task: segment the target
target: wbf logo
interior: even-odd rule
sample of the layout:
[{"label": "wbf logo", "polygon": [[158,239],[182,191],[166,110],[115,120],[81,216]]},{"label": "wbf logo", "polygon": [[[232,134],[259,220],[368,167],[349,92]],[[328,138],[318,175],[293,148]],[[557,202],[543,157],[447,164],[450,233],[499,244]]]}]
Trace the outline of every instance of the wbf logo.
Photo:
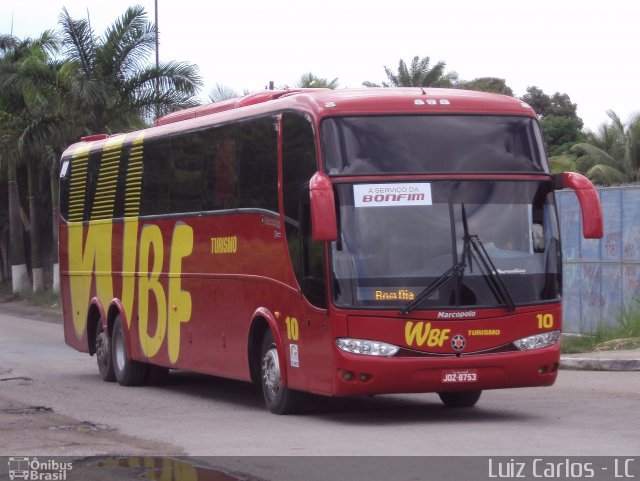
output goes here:
[{"label": "wbf logo", "polygon": [[36,458],[20,457],[10,457],[8,461],[9,479],[12,481],[17,479],[21,479],[29,481],[67,481],[67,471],[72,470],[72,462],[61,462],[54,460],[40,461]]}]

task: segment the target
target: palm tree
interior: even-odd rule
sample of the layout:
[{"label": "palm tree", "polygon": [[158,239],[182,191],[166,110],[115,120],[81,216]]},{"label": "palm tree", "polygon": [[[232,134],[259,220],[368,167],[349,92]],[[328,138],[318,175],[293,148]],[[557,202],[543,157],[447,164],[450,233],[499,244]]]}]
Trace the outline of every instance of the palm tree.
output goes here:
[{"label": "palm tree", "polygon": [[607,185],[627,183],[638,183],[640,179],[640,113],[634,114],[626,125],[615,112],[609,110],[607,114],[611,120],[611,124],[603,124],[597,133],[587,132],[587,142],[575,144],[569,151],[576,156],[575,167],[596,183],[603,185]]},{"label": "palm tree", "polygon": [[[430,67],[430,57],[419,58],[419,56],[415,56],[411,62],[411,66],[409,69],[403,59],[400,59],[397,74],[387,67],[383,67],[390,83],[382,82],[382,87],[451,87],[457,82],[458,76],[456,72],[445,73],[446,63],[441,61]],[[380,87],[380,85],[368,81],[364,81],[362,86],[369,87]]]},{"label": "palm tree", "polygon": [[212,89],[210,91],[208,95],[210,100],[215,103],[240,97],[240,95],[232,88],[228,86],[220,84],[216,84],[216,86]]},{"label": "palm tree", "polygon": [[[0,36],[0,83],[2,90],[0,97],[1,132],[0,162],[7,164],[11,234],[11,263],[22,268],[20,272],[13,265],[14,293],[26,287],[20,281],[28,280],[23,244],[19,201],[16,178],[17,164],[24,163],[31,175],[47,166],[50,170],[54,237],[57,233],[57,184],[58,160],[65,147],[87,133],[121,131],[143,126],[157,110],[162,113],[198,104],[194,96],[201,83],[196,66],[180,62],[170,62],[149,68],[145,61],[155,46],[155,27],[147,22],[143,7],[131,7],[100,37],[96,37],[86,20],[73,20],[64,9],[59,20],[63,28],[64,62],[52,62],[46,54],[54,47],[54,43],[22,41],[9,36]],[[38,224],[35,175],[29,181],[32,208],[31,212],[32,240],[32,267],[36,267],[41,257],[35,228]]]},{"label": "palm tree", "polygon": [[83,19],[77,20],[71,18],[67,10],[63,9],[59,21],[62,27],[64,54],[69,64],[71,84],[70,92],[77,107],[88,113],[88,126],[93,133],[105,133],[128,130],[140,126],[157,114],[162,115],[177,109],[192,107],[198,104],[195,96],[202,82],[196,66],[184,62],[172,61],[149,67],[147,60],[155,48],[156,26],[148,22],[144,8],[140,6],[132,6],[108,28],[102,37],[96,36],[88,21]]},{"label": "palm tree", "polygon": [[[47,31],[39,38],[32,42],[31,53],[10,69],[4,69],[0,78],[0,84],[4,90],[11,88],[21,99],[21,109],[11,126],[5,124],[0,141],[6,156],[27,165],[27,172],[29,196],[31,256],[33,291],[44,288],[43,270],[45,253],[42,246],[49,245],[49,255],[53,264],[53,290],[58,291],[57,263],[58,181],[58,162],[64,148],[89,131],[82,126],[83,112],[74,110],[75,104],[68,90],[69,70],[63,62],[52,59],[52,54],[58,51],[60,40]],[[52,232],[48,235],[39,229],[44,222],[42,199],[48,195],[51,208]],[[49,185],[42,184],[43,172],[49,174]]]},{"label": "palm tree", "polygon": [[335,89],[339,87],[338,78],[334,78],[334,79],[330,81],[325,78],[316,77],[313,73],[309,72],[302,75],[296,84],[296,87],[301,88],[324,88]]},{"label": "palm tree", "polygon": [[[38,131],[42,116],[48,117],[47,92],[40,88],[50,68],[48,62],[58,43],[52,32],[46,31],[37,39],[20,40],[6,35],[0,38],[0,49],[3,53],[0,65],[0,89],[4,113],[1,119],[0,154],[7,165],[8,189],[8,203],[13,292],[19,292],[27,287],[29,280],[23,242],[23,222],[30,231],[32,280],[34,291],[42,289],[44,285],[40,237],[37,231],[39,224],[39,207],[36,201],[36,179],[39,168],[39,147],[32,137],[33,132]],[[27,222],[23,221],[17,179],[17,169],[19,164],[27,164],[29,210],[30,218]]]}]

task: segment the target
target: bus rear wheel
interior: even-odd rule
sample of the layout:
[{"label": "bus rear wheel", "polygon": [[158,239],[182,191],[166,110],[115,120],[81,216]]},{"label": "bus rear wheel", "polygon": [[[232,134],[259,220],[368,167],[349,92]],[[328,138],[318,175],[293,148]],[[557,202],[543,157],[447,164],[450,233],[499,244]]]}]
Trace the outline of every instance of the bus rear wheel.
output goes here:
[{"label": "bus rear wheel", "polygon": [[281,370],[276,346],[271,331],[267,330],[262,342],[261,357],[261,367],[260,372],[262,391],[266,406],[273,414],[289,414],[297,412],[301,406],[302,393],[289,389],[282,384],[281,375]]},{"label": "bus rear wheel", "polygon": [[439,396],[444,405],[449,408],[465,408],[474,406],[480,398],[482,391],[478,390],[479,391],[450,392],[446,392],[438,393]]},{"label": "bus rear wheel", "polygon": [[147,366],[146,364],[131,360],[128,354],[126,344],[126,339],[121,316],[117,315],[113,329],[111,349],[112,355],[112,360],[115,376],[119,384],[125,386],[136,386],[144,383]]},{"label": "bus rear wheel", "polygon": [[97,364],[101,378],[106,382],[112,382],[116,381],[111,352],[110,341],[109,337],[102,327],[102,322],[98,320],[95,339],[95,349]]}]

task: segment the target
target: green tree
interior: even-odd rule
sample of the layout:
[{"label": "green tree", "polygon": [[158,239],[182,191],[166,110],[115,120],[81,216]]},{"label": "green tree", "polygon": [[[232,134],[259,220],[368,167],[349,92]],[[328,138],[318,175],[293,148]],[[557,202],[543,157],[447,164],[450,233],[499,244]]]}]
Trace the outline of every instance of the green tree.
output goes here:
[{"label": "green tree", "polygon": [[369,87],[451,87],[458,81],[458,76],[456,72],[445,73],[446,63],[441,61],[432,66],[430,64],[430,57],[423,57],[415,56],[412,61],[410,67],[407,66],[404,60],[400,59],[397,73],[394,73],[389,67],[384,67],[389,83],[383,81],[381,85],[368,81],[363,82],[363,86]]},{"label": "green tree", "polygon": [[483,77],[468,81],[459,81],[455,86],[456,88],[500,94],[511,96],[514,96],[512,89],[507,85],[505,80],[503,79],[492,77]]},{"label": "green tree", "polygon": [[550,96],[546,94],[539,88],[535,86],[528,86],[526,94],[520,98],[529,105],[530,105],[541,119],[550,116],[571,118],[575,120],[578,130],[582,129],[583,125],[583,121],[577,114],[577,104],[571,102],[569,95],[565,93],[561,93],[557,92]]},{"label": "green tree", "polygon": [[566,154],[572,145],[585,139],[581,131],[583,127],[583,121],[577,114],[577,104],[571,102],[569,95],[557,92],[550,96],[546,94],[539,88],[535,86],[527,87],[527,92],[521,99],[533,108],[539,118],[547,150],[551,156]]},{"label": "green tree", "polygon": [[334,78],[334,79],[330,81],[326,78],[322,78],[315,76],[312,72],[307,72],[301,76],[295,86],[299,88],[324,88],[335,89],[339,87],[338,78]]},{"label": "green tree", "polygon": [[575,165],[578,171],[583,173],[595,183],[602,185],[608,185],[640,182],[640,113],[634,114],[626,125],[614,111],[607,111],[611,123],[604,123],[597,132],[587,132],[587,142],[576,143],[569,151],[576,156]]},{"label": "green tree", "polygon": [[41,209],[37,201],[38,191],[38,177],[41,170],[42,146],[40,142],[43,124],[47,124],[50,113],[49,91],[42,87],[50,77],[50,73],[57,68],[51,61],[50,55],[56,50],[58,43],[56,38],[50,31],[46,31],[37,39],[20,40],[10,36],[3,36],[0,40],[0,48],[3,53],[0,65],[0,90],[4,113],[0,119],[0,154],[7,164],[8,188],[8,203],[13,292],[19,292],[28,285],[27,262],[23,244],[23,222],[17,178],[18,165],[27,165],[29,218],[26,223],[30,233],[30,260],[32,275],[33,291],[44,288],[40,229]]},{"label": "green tree", "polygon": [[64,53],[70,69],[70,91],[75,105],[85,113],[89,129],[96,134],[123,131],[142,126],[157,113],[162,115],[178,109],[192,107],[198,104],[195,96],[202,83],[196,66],[185,62],[171,61],[157,66],[148,64],[148,59],[155,47],[156,26],[147,21],[145,9],[140,6],[132,6],[106,30],[103,36],[97,37],[88,21],[72,19],[64,8],[59,20],[62,28]]},{"label": "green tree", "polygon": [[576,119],[569,117],[549,116],[541,119],[540,124],[543,132],[549,156],[565,155],[576,142],[584,141],[585,137],[579,128]]},{"label": "green tree", "polygon": [[[88,133],[125,131],[144,126],[155,112],[163,113],[198,104],[194,97],[201,83],[196,66],[176,61],[150,67],[146,61],[155,46],[155,27],[147,21],[143,7],[130,7],[101,37],[96,36],[86,20],[73,20],[64,8],[61,15],[63,56],[61,61],[54,61],[49,57],[54,45],[38,41],[21,41],[10,36],[0,36],[0,81],[2,88],[0,99],[1,144],[0,159],[7,172],[11,237],[10,244],[12,264],[26,265],[27,259],[18,236],[22,235],[19,199],[16,176],[18,165],[27,165],[30,202],[43,193],[38,174],[49,169],[50,175],[49,188],[51,199],[54,241],[47,244],[56,245],[58,159],[66,146]],[[32,239],[31,256],[32,267],[40,262],[37,227],[41,222],[38,218],[37,203],[33,202],[30,221]],[[14,275],[14,291],[22,290],[15,283],[20,276]]]}]

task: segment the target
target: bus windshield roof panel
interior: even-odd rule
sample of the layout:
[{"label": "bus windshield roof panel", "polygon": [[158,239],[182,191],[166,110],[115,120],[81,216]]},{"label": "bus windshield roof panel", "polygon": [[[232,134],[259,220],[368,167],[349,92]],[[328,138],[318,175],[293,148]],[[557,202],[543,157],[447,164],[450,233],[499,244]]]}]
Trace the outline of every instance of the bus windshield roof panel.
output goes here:
[{"label": "bus windshield roof panel", "polygon": [[455,89],[425,89],[409,87],[410,88],[376,88],[354,89],[293,89],[260,91],[241,97],[174,112],[158,119],[153,125],[159,126],[260,104],[266,104],[267,109],[272,106],[271,102],[279,99],[283,101],[276,107],[284,109],[302,105],[300,100],[305,99],[305,105],[319,116],[372,112],[441,113],[498,113],[524,115],[535,117],[533,110],[526,104],[517,99],[503,95]]}]

